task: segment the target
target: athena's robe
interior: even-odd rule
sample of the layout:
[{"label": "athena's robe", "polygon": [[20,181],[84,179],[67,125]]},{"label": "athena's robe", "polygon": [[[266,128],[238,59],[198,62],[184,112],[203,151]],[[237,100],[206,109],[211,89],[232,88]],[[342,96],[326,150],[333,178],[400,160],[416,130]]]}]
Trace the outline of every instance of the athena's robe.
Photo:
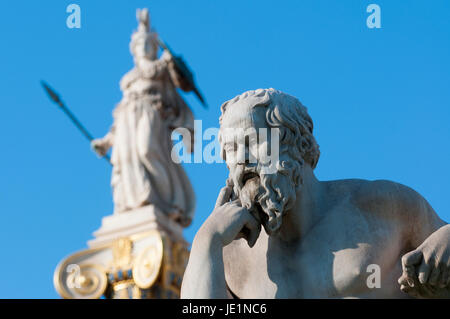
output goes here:
[{"label": "athena's robe", "polygon": [[148,204],[153,204],[168,213],[178,210],[192,221],[195,205],[195,195],[189,180],[182,167],[171,159],[172,142],[171,135],[173,128],[182,127],[193,130],[193,116],[189,108],[177,92],[169,71],[167,62],[160,59],[135,67],[121,79],[121,88],[123,92],[123,98],[114,111],[114,122],[111,132],[113,149],[111,159],[113,165],[112,180],[113,194],[115,206],[115,213],[119,213]]}]

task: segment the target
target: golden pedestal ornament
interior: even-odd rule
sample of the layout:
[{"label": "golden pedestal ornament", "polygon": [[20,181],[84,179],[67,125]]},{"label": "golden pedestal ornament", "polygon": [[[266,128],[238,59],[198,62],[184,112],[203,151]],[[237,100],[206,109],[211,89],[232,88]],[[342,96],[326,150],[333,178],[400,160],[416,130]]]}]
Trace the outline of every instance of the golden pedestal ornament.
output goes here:
[{"label": "golden pedestal ornament", "polygon": [[[104,218],[102,228],[95,233],[98,237],[89,242],[91,248],[74,253],[59,263],[54,274],[54,284],[57,291],[63,298],[74,299],[96,299],[100,298],[117,299],[141,299],[156,298],[168,299],[179,298],[182,279],[189,255],[188,244],[181,236],[182,229],[162,214],[153,206],[149,206],[130,213],[125,223],[122,216],[109,216]],[[145,231],[134,232],[138,229]]]}]

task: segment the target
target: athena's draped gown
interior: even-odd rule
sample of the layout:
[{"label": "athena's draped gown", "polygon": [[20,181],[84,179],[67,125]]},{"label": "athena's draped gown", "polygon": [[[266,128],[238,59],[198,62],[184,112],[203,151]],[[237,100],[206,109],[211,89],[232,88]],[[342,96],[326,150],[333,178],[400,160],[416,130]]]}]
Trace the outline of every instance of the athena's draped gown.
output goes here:
[{"label": "athena's draped gown", "polygon": [[113,140],[113,148],[111,161],[113,165],[112,180],[115,213],[119,213],[148,204],[154,204],[167,213],[167,210],[180,209],[183,215],[192,220],[195,204],[195,196],[191,185],[181,165],[173,162],[171,158],[172,143],[171,138],[172,128],[183,127],[193,131],[193,116],[189,108],[177,92],[168,70],[168,63],[162,59],[151,61],[147,59],[145,66],[136,67],[126,74],[121,81],[121,88],[123,92],[123,98],[114,111],[114,122],[111,132]]}]

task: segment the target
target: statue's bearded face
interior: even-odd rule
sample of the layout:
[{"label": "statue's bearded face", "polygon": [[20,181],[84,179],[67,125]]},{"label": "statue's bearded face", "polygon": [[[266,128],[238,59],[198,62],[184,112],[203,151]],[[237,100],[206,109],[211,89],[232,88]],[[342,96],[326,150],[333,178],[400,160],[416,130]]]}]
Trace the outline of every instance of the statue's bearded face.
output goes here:
[{"label": "statue's bearded face", "polygon": [[[272,144],[278,145],[271,134],[271,128],[266,121],[266,107],[253,107],[246,102],[239,105],[235,105],[224,113],[221,123],[221,144],[224,157],[230,172],[229,177],[233,185],[234,193],[244,207],[246,207],[263,226],[267,234],[274,234],[280,229],[283,215],[291,209],[296,200],[296,193],[300,185],[299,180],[300,164],[289,156],[287,151],[279,150],[277,158],[267,155],[269,151],[273,155]],[[265,138],[261,138],[261,129],[266,130]],[[243,132],[257,132],[253,135]],[[277,169],[266,169],[270,166]]]}]

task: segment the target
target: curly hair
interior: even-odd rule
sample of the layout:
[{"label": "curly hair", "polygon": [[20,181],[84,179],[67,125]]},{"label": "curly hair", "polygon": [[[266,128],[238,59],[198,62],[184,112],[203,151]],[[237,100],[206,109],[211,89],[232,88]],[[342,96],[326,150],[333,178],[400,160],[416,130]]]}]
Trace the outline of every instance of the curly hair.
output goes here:
[{"label": "curly hair", "polygon": [[318,162],[320,155],[319,146],[316,141],[313,134],[313,123],[311,118],[307,112],[307,108],[296,98],[290,95],[274,89],[271,88],[267,89],[261,89],[248,91],[222,104],[221,109],[222,112],[219,121],[222,126],[222,119],[226,111],[235,104],[239,102],[249,103],[254,107],[266,107],[266,121],[269,126],[273,128],[279,128],[280,132],[280,153],[287,152],[292,158],[298,160],[302,165],[304,160],[314,169]]}]

